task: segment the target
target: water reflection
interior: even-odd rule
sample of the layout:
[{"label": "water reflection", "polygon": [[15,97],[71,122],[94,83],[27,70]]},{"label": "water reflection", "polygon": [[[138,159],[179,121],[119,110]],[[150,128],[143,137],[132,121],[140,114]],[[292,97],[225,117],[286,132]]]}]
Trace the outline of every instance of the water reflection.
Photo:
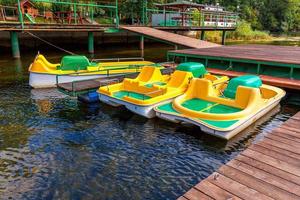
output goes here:
[{"label": "water reflection", "polygon": [[208,176],[222,164],[231,159],[247,146],[263,137],[266,132],[277,126],[300,109],[297,107],[283,104],[280,110],[276,110],[256,125],[246,130],[228,142],[201,133],[197,127],[176,125],[157,119],[148,120],[132,113],[123,108],[115,108],[102,104],[87,105],[79,103],[76,99],[68,97],[52,89],[48,90],[31,90],[28,85],[27,63],[29,58],[21,61],[23,68],[18,73],[16,68],[6,68],[15,64],[10,61],[0,64],[0,186],[1,199],[93,199],[97,198],[106,199],[174,199],[202,179]]}]

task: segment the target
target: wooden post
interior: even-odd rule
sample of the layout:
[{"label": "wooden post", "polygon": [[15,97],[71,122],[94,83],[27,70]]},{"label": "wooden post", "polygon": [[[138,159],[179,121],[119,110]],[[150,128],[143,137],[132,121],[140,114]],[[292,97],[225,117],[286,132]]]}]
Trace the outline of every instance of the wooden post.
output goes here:
[{"label": "wooden post", "polygon": [[200,40],[205,40],[205,31],[203,30],[202,29],[201,34]]},{"label": "wooden post", "polygon": [[141,57],[144,58],[144,36],[140,36],[140,47],[141,53]]},{"label": "wooden post", "polygon": [[224,30],[222,34],[222,45],[225,45],[226,35],[226,31]]},{"label": "wooden post", "polygon": [[94,54],[94,33],[92,32],[88,32],[88,51],[90,54]]},{"label": "wooden post", "polygon": [[20,58],[20,51],[19,46],[18,33],[14,31],[12,31],[10,32],[11,42],[12,54],[14,58]]}]

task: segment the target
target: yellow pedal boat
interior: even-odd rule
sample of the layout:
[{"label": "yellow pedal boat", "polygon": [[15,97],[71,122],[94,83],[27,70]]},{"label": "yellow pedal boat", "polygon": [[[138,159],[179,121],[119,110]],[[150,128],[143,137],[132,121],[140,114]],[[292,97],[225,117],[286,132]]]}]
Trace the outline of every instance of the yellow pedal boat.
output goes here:
[{"label": "yellow pedal boat", "polygon": [[180,123],[190,123],[199,126],[203,132],[226,139],[230,139],[274,108],[285,95],[285,91],[279,88],[263,84],[258,76],[250,75],[232,78],[227,84],[223,85],[223,92],[221,92],[214,87],[211,82],[205,79],[194,79],[186,92],[172,101],[172,102],[161,105],[154,108],[158,117],[170,121]]},{"label": "yellow pedal boat", "polygon": [[53,64],[47,61],[43,55],[39,54],[36,57],[33,63],[30,65],[29,70],[30,75],[29,82],[30,86],[34,88],[45,88],[56,87],[57,82],[60,83],[64,83],[83,80],[105,77],[110,76],[114,76],[131,73],[139,72],[142,66],[149,65],[154,65],[154,62],[144,61],[130,61],[108,62],[103,62],[97,63],[91,62],[84,56],[64,56],[59,64]]},{"label": "yellow pedal boat", "polygon": [[113,106],[117,106],[124,105],[126,108],[135,113],[143,116],[147,118],[151,118],[155,117],[154,107],[172,101],[176,97],[183,94],[186,90],[191,80],[195,77],[204,77],[211,82],[215,86],[228,80],[228,77],[218,77],[207,73],[204,66],[199,63],[181,63],[171,75],[162,75],[160,70],[157,68],[149,66],[144,67],[137,78],[133,79],[126,79],[121,83],[108,86],[100,87],[98,91],[100,101]]}]

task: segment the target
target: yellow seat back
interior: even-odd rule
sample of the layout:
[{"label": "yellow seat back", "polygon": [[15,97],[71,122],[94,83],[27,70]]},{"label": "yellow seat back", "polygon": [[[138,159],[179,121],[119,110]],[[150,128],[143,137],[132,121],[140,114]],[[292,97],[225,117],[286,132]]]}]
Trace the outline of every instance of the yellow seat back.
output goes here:
[{"label": "yellow seat back", "polygon": [[193,78],[193,74],[190,72],[188,72],[176,70],[171,76],[171,77],[167,84],[167,87],[171,87],[176,88],[186,87],[189,83],[192,78]]}]

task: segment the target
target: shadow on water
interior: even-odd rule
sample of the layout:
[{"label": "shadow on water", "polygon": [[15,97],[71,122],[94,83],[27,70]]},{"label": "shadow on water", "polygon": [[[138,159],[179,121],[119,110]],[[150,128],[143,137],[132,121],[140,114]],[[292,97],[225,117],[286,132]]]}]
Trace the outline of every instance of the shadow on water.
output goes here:
[{"label": "shadow on water", "polygon": [[[236,137],[227,142],[205,134],[201,133],[197,127],[177,125],[157,119],[148,120],[132,113],[121,107],[115,108],[102,104],[87,105],[79,103],[76,99],[65,96],[54,89],[40,90],[31,90],[28,85],[28,76],[27,67],[31,60],[31,56],[23,57],[20,63],[7,59],[1,58],[0,66],[0,194],[2,199],[148,199],[175,199],[199,181],[209,175],[219,167],[231,159],[251,144],[263,138],[265,134],[282,123],[298,111],[299,107],[291,105],[286,101],[278,108]],[[53,52],[52,57],[59,57]]]}]

